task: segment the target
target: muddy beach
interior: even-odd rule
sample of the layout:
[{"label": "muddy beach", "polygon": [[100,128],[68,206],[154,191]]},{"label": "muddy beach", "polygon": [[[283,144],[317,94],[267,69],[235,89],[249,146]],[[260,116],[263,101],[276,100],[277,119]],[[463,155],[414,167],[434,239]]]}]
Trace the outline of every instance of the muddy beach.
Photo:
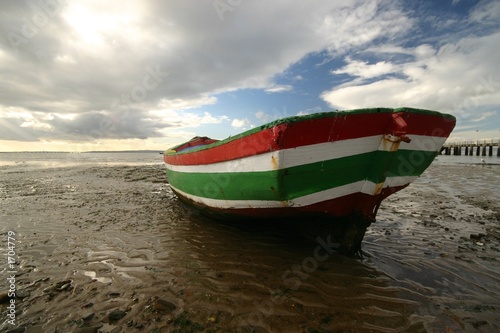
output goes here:
[{"label": "muddy beach", "polygon": [[9,286],[6,280],[11,270],[4,255],[1,263],[2,281],[0,292],[1,312],[0,331],[33,332],[405,332],[500,332],[500,246],[500,165],[454,165],[434,164],[412,185],[387,199],[379,210],[377,221],[369,227],[363,243],[364,258],[352,258],[337,254],[328,248],[328,230],[315,230],[315,237],[307,237],[301,231],[282,222],[274,224],[217,222],[205,218],[184,207],[172,194],[165,179],[163,166],[159,163],[140,165],[79,164],[36,168],[17,164],[0,166],[0,233],[4,250],[9,231],[15,233],[15,326],[9,322]]}]

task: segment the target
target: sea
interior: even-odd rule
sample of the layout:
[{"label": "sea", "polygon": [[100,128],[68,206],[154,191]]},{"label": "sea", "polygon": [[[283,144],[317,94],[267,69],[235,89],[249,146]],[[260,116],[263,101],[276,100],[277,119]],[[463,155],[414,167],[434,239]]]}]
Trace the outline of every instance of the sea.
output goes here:
[{"label": "sea", "polygon": [[[0,152],[0,166],[4,166],[45,167],[43,168],[83,165],[149,165],[163,164],[163,158],[162,151],[110,151],[106,152],[83,152],[79,153],[61,152]],[[470,164],[475,165],[495,165],[500,164],[500,157],[496,156],[498,147],[494,147],[493,156],[466,156],[440,155],[434,160],[433,164],[454,165],[466,165]]]},{"label": "sea", "polygon": [[59,167],[67,167],[83,165],[146,165],[159,164],[163,163],[163,158],[162,151],[110,151],[106,152],[83,152],[79,153],[67,152],[0,152],[0,166],[40,167],[44,168]]}]

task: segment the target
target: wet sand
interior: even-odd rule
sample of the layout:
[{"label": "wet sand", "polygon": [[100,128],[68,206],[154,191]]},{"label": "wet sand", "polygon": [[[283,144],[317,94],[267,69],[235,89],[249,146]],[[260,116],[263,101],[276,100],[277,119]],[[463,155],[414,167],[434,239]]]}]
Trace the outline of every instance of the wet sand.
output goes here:
[{"label": "wet sand", "polygon": [[[312,229],[315,233],[285,224],[217,222],[201,217],[178,202],[166,183],[162,165],[128,166],[78,166],[40,169],[15,166],[0,166],[0,232],[3,244],[7,244],[7,231],[16,232],[16,326],[7,323],[7,287],[0,288],[1,311],[0,332],[25,327],[18,332],[381,332],[500,332],[500,193],[500,166],[450,165],[433,164],[415,184],[387,199],[379,210],[377,221],[369,227],[363,244],[364,258],[351,258],[331,252],[328,247],[329,231]],[[4,277],[8,273],[5,256],[0,268]]]}]

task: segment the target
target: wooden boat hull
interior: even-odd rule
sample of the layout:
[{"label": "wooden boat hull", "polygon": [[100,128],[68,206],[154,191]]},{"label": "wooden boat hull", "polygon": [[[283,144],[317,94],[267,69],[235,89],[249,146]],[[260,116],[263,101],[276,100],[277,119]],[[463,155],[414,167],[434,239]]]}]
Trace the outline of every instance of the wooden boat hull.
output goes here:
[{"label": "wooden boat hull", "polygon": [[272,218],[276,217],[339,218],[357,216],[366,221],[374,220],[381,201],[389,195],[402,189],[412,182],[431,164],[456,124],[453,116],[432,111],[406,108],[394,109],[379,108],[317,114],[282,119],[220,141],[203,138],[173,148],[164,153],[168,180],[172,189],[181,200],[207,213],[218,217],[241,218]]}]

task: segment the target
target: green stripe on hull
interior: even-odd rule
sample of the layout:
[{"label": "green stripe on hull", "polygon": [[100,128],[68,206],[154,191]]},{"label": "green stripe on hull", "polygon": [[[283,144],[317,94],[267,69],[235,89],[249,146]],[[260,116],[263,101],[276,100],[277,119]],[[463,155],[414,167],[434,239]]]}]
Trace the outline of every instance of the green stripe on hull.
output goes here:
[{"label": "green stripe on hull", "polygon": [[186,173],[167,170],[167,175],[169,183],[176,188],[186,193],[201,197],[223,200],[282,200],[277,192],[273,192],[273,188],[278,190],[279,175],[279,171],[232,173]]},{"label": "green stripe on hull", "polygon": [[167,170],[168,179],[171,185],[182,191],[196,196],[221,200],[265,200],[284,201],[363,180],[379,183],[383,182],[387,176],[418,176],[427,168],[437,154],[436,152],[400,150],[396,152],[378,151],[293,167],[285,169],[257,172],[199,173],[186,173]]},{"label": "green stripe on hull", "polygon": [[427,169],[434,159],[438,154],[438,152],[434,151],[401,150],[397,150],[394,160],[390,166],[387,172],[387,176],[419,176]]},{"label": "green stripe on hull", "polygon": [[367,177],[367,172],[371,163],[374,159],[377,152],[371,152],[362,154],[325,161],[321,162],[298,166],[282,170],[281,176],[283,177],[283,192],[287,194],[285,200],[293,199],[313,193],[322,191],[363,180]]}]

